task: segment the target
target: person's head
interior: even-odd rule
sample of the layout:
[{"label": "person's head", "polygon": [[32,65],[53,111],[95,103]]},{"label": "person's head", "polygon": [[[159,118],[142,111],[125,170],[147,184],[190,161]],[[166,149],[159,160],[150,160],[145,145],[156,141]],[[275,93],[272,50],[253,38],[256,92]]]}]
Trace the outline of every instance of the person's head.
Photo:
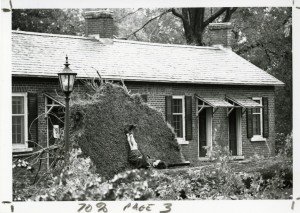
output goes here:
[{"label": "person's head", "polygon": [[157,161],[154,161],[152,165],[153,165],[154,168],[161,169],[166,169],[167,167],[166,163],[165,162],[160,160],[155,160]]}]

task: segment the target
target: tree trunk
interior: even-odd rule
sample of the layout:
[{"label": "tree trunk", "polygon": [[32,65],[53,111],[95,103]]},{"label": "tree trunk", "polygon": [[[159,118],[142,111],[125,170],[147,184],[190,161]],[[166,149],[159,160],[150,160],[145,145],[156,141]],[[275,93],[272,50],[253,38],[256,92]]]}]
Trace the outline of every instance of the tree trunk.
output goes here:
[{"label": "tree trunk", "polygon": [[223,22],[228,22],[231,18],[232,14],[238,9],[236,8],[221,8],[214,13],[205,20],[205,8],[182,8],[180,14],[175,8],[171,9],[172,14],[176,16],[181,19],[183,24],[185,36],[187,44],[192,45],[203,46],[205,45],[203,41],[203,36],[205,29],[209,24],[213,22],[219,17],[226,12],[226,13],[223,19]]}]

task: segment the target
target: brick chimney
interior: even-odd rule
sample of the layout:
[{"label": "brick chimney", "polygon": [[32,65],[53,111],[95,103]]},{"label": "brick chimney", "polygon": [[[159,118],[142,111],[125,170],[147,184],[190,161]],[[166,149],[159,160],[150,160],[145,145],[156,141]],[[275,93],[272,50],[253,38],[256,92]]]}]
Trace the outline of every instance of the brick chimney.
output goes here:
[{"label": "brick chimney", "polygon": [[98,39],[113,39],[113,33],[114,29],[113,16],[112,12],[107,10],[89,10],[91,11],[86,11],[82,14],[85,19],[85,36],[90,37]]},{"label": "brick chimney", "polygon": [[208,27],[209,31],[209,45],[212,46],[222,46],[226,48],[231,49],[233,35],[232,34],[232,25],[230,22],[226,22],[224,23],[210,23]]}]

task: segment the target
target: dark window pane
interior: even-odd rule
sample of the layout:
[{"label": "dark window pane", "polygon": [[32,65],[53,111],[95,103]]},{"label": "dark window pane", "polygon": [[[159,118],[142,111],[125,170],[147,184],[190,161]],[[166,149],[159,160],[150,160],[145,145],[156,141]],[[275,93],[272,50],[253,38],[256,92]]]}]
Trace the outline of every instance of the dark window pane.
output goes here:
[{"label": "dark window pane", "polygon": [[12,113],[15,114],[23,114],[24,112],[24,97],[22,96],[14,96],[16,97],[12,97]]},{"label": "dark window pane", "polygon": [[25,129],[24,120],[24,116],[13,116],[12,119],[12,143],[24,143],[25,141]]},{"label": "dark window pane", "polygon": [[260,116],[258,113],[257,115],[253,115],[253,134],[256,135],[261,135],[261,125]]},{"label": "dark window pane", "polygon": [[173,124],[174,130],[176,134],[177,137],[183,137],[183,122],[182,115],[173,115]]},{"label": "dark window pane", "polygon": [[182,113],[182,99],[174,99],[172,100],[173,104],[172,102],[173,108],[173,113]]}]

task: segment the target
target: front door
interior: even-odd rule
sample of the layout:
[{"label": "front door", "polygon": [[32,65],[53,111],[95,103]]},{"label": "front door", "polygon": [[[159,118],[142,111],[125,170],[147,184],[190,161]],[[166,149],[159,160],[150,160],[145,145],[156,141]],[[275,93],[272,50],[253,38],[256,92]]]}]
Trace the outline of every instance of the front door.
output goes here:
[{"label": "front door", "polygon": [[229,115],[229,150],[231,151],[233,156],[236,156],[237,154],[237,113],[235,108]]},{"label": "front door", "polygon": [[206,126],[206,109],[203,109],[199,114],[199,146],[199,157],[205,157],[206,155],[207,150],[203,148],[203,146],[207,146]]}]

